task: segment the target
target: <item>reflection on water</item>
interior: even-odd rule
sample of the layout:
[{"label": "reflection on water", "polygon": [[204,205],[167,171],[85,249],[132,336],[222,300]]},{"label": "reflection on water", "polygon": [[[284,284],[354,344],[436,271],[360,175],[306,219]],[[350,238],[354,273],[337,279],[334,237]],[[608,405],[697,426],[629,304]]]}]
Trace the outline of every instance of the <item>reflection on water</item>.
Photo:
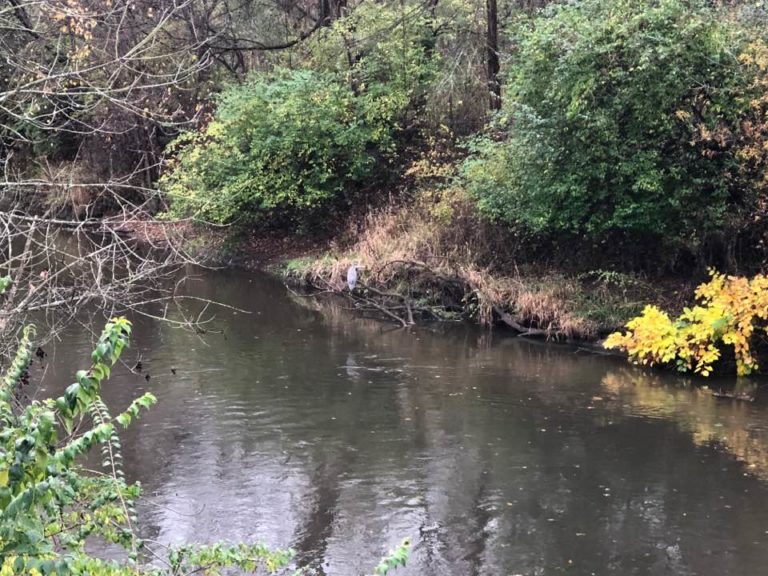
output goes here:
[{"label": "reflection on water", "polygon": [[[609,371],[602,380],[608,402],[620,404],[628,415],[637,414],[650,418],[668,419],[676,423],[680,429],[690,434],[694,443],[701,446],[711,446],[725,451],[745,464],[748,471],[768,481],[768,428],[765,416],[766,407],[762,404],[754,405],[747,401],[724,401],[722,393],[713,394],[709,388],[697,388],[683,381],[677,386],[661,379],[657,374],[629,369]],[[742,399],[754,399],[758,391],[756,382],[742,381],[736,383],[734,390],[730,394]]]},{"label": "reflection on water", "polygon": [[[669,376],[634,371],[619,361],[569,349],[505,338],[462,326],[441,325],[405,331],[372,321],[354,319],[344,310],[309,300],[299,303],[272,279],[219,272],[189,287],[197,296],[214,298],[251,311],[251,315],[220,311],[205,339],[146,320],[138,320],[127,366],[142,358],[143,374],[118,369],[106,395],[117,410],[146,388],[157,394],[160,403],[127,432],[123,443],[128,474],[144,484],[141,506],[146,537],[160,543],[252,538],[296,549],[299,561],[327,574],[350,576],[369,571],[379,556],[407,535],[415,541],[410,564],[403,575],[683,574],[712,576],[764,574],[768,555],[768,463],[766,456],[768,417],[765,405],[718,398]],[[75,329],[57,347],[43,380],[49,389],[63,387],[92,344],[91,335]]]}]

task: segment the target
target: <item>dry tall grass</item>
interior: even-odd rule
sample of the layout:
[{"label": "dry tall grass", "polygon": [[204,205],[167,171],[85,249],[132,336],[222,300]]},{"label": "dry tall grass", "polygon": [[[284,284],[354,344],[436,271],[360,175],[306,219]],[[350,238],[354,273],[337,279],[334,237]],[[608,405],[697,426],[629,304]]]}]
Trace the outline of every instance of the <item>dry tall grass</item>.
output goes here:
[{"label": "dry tall grass", "polygon": [[[520,272],[505,248],[505,240],[479,219],[459,189],[425,194],[407,206],[391,206],[368,215],[362,225],[358,223],[349,235],[351,242],[335,244],[327,254],[319,258],[293,260],[286,267],[287,274],[314,286],[335,291],[345,290],[347,269],[353,265],[359,267],[362,284],[376,289],[407,294],[428,305],[459,307],[463,314],[484,325],[492,325],[501,310],[511,315],[519,324],[549,336],[576,339],[593,339],[603,332],[617,327],[624,318],[618,307],[629,305],[626,316],[635,311],[629,298],[611,291],[591,289],[587,292],[583,281],[554,272],[533,274]],[[609,310],[607,314],[593,314],[602,309]]]}]

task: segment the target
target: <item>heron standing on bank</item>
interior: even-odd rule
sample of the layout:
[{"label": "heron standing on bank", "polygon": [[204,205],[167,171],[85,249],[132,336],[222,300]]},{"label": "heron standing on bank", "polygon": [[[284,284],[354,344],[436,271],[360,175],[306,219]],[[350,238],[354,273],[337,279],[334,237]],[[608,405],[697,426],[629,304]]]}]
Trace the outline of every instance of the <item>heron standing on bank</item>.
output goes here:
[{"label": "heron standing on bank", "polygon": [[355,265],[353,265],[348,268],[347,273],[347,284],[350,292],[354,291],[357,284],[358,278],[358,267]]}]

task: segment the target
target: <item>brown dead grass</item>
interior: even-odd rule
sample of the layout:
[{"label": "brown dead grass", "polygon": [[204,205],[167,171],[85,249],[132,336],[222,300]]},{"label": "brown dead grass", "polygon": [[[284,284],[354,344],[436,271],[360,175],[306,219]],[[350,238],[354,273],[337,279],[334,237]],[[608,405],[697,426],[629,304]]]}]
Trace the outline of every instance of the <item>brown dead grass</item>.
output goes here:
[{"label": "brown dead grass", "polygon": [[47,162],[39,167],[40,179],[47,184],[41,187],[43,207],[46,211],[61,216],[68,216],[79,218],[84,216],[88,207],[96,200],[100,191],[99,187],[77,185],[82,182],[87,181],[84,167],[76,162],[63,162],[51,163]]},{"label": "brown dead grass", "polygon": [[[437,304],[441,291],[460,289],[464,315],[484,325],[491,325],[497,316],[496,311],[502,310],[512,315],[519,324],[544,331],[548,334],[575,339],[594,339],[607,330],[618,327],[626,314],[615,308],[630,303],[631,297],[608,290],[593,290],[586,295],[584,283],[578,279],[553,272],[541,273],[522,273],[503,253],[502,244],[473,213],[470,205],[457,190],[423,195],[414,203],[404,207],[390,207],[368,215],[362,225],[358,225],[348,235],[352,240],[346,244],[336,243],[321,257],[294,259],[285,266],[286,275],[314,286],[337,291],[345,290],[347,269],[353,265],[360,267],[361,282],[378,290],[397,291]],[[611,313],[597,314],[603,307]]]}]

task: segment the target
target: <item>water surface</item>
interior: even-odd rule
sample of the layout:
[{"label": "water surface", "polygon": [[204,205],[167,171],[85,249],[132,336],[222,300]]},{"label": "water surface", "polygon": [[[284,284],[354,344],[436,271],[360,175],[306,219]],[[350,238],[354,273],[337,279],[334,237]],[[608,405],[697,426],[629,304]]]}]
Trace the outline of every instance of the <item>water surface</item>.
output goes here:
[{"label": "water surface", "polygon": [[[273,279],[242,273],[216,271],[188,284],[188,292],[250,310],[249,314],[219,309],[202,336],[147,319],[136,319],[134,344],[104,394],[115,412],[144,390],[152,390],[160,402],[123,436],[127,474],[144,485],[140,509],[145,537],[161,544],[253,539],[296,549],[298,562],[326,575],[351,576],[370,572],[379,557],[406,535],[415,542],[406,575],[648,575],[755,576],[768,573],[768,406],[758,397],[754,403],[718,398],[676,377],[630,369],[620,360],[567,347],[528,342],[464,326],[430,326],[404,331],[376,321],[358,319],[340,307],[299,300]],[[63,388],[87,359],[94,335],[75,327],[48,353],[43,388],[49,393]],[[130,373],[138,359],[143,372]]]}]

